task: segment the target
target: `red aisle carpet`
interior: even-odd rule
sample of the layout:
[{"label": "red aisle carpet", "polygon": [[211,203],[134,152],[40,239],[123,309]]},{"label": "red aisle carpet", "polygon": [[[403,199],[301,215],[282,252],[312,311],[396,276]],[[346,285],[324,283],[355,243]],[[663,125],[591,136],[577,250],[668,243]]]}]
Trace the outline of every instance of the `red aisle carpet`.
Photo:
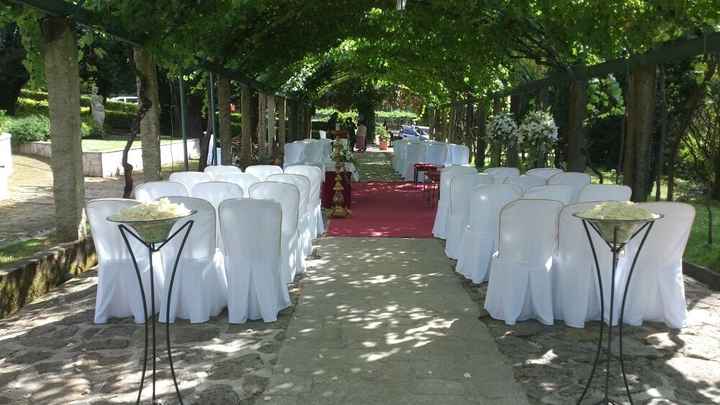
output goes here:
[{"label": "red aisle carpet", "polygon": [[436,207],[428,205],[427,194],[411,183],[395,182],[369,182],[367,183],[352,183],[352,217],[343,219],[331,218],[327,235],[332,236],[369,237],[398,237],[431,238]]}]

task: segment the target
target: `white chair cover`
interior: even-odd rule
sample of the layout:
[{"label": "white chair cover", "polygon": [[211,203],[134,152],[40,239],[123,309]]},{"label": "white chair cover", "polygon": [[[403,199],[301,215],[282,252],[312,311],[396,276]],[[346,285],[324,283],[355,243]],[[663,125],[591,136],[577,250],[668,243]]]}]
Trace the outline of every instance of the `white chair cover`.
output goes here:
[{"label": "white chair cover", "polygon": [[567,185],[548,185],[546,186],[532,187],[523,194],[523,199],[546,199],[558,201],[565,205],[570,204],[574,202],[574,191],[572,187]]},{"label": "white chair cover", "polygon": [[573,188],[573,195],[572,202],[577,201],[580,192],[583,188],[591,183],[591,178],[587,173],[573,172],[562,172],[549,178],[547,184],[550,185],[567,185]]},{"label": "white chair cover", "polygon": [[277,182],[264,181],[253,185],[250,189],[250,196],[254,199],[260,199],[271,200],[280,203],[282,208],[282,232],[281,251],[282,255],[280,265],[281,272],[284,283],[289,283],[293,281],[296,273],[304,273],[304,260],[299,240],[298,223],[298,212],[300,204],[300,193],[296,185]]},{"label": "white chair cover", "polygon": [[526,172],[526,174],[541,177],[547,180],[551,177],[559,173],[563,173],[563,170],[558,168],[534,168],[536,169],[531,169]]},{"label": "white chair cover", "polygon": [[316,141],[306,141],[305,144],[304,154],[304,158],[303,162],[318,163],[324,163],[324,149],[325,151],[324,143],[320,141]]},{"label": "white chair cover", "polygon": [[633,190],[630,187],[623,185],[589,184],[584,187],[581,191],[578,198],[578,202],[603,201],[629,201]]},{"label": "white chair cover", "polygon": [[423,161],[425,156],[425,145],[422,143],[412,143],[407,146],[407,156],[404,163],[405,165],[402,172],[402,175],[405,180],[412,180],[414,176],[414,165]]},{"label": "white chair cover", "polygon": [[470,174],[455,177],[452,181],[450,188],[450,200],[445,251],[447,256],[454,259],[458,258],[460,251],[463,232],[467,225],[470,206],[470,195],[475,186],[483,184],[492,184],[493,180],[492,176],[481,174]]},{"label": "white chair cover", "polygon": [[301,142],[293,142],[285,144],[284,149],[284,161],[283,163],[284,167],[304,161],[304,155],[305,143]]},{"label": "white chair cover", "polygon": [[504,178],[518,176],[521,174],[518,168],[510,167],[492,167],[484,170],[483,173],[491,175],[500,178]]},{"label": "white chair cover", "polygon": [[[224,200],[234,198],[243,198],[245,194],[244,190],[236,184],[222,181],[211,181],[209,182],[199,183],[192,188],[191,197],[200,198],[209,202],[210,202],[217,212],[220,205]],[[220,232],[216,232],[217,240],[217,248],[223,253],[225,253],[225,246]],[[220,224],[216,223],[216,229],[220,229]]]},{"label": "white chair cover", "polygon": [[251,174],[255,176],[261,180],[261,181],[265,181],[270,175],[283,173],[283,169],[279,166],[271,165],[254,165],[246,168],[245,173]]},{"label": "white chair cover", "polygon": [[[117,223],[107,221],[108,217],[123,209],[138,204],[137,200],[109,198],[92,200],[87,205],[87,213],[98,258],[99,266],[94,319],[95,323],[106,323],[110,318],[133,316],[136,323],[145,323],[145,317],[140,290],[137,277],[130,254],[122,237]],[[146,297],[147,309],[150,316],[150,288],[149,257],[147,248],[128,234],[128,240],[133,248],[133,252],[137,260]],[[154,260],[155,287],[158,292],[162,289],[162,272],[160,260]],[[160,308],[160,294],[156,294],[156,311]]]},{"label": "white chair cover", "polygon": [[298,226],[303,257],[309,256],[312,250],[312,241],[311,218],[313,218],[310,201],[311,195],[311,184],[310,179],[302,175],[285,173],[274,175],[268,177],[268,181],[274,181],[284,183],[293,184],[298,188],[300,195]]},{"label": "white chair cover", "polygon": [[212,180],[218,180],[218,176],[223,174],[232,173],[242,173],[242,171],[239,167],[232,165],[211,165],[205,167],[204,172],[208,174]]},{"label": "white chair cover", "polygon": [[492,260],[488,288],[484,307],[493,318],[503,320],[509,325],[514,325],[518,320],[535,319],[544,324],[553,325],[553,296],[551,272],[553,256],[557,245],[558,215],[563,205],[557,201],[543,200],[529,200],[521,199],[508,204],[500,213],[498,251]]},{"label": "white chair cover", "polygon": [[461,166],[450,166],[440,170],[439,199],[433,226],[433,236],[442,239],[446,239],[447,235],[447,222],[449,214],[450,196],[450,186],[453,179],[456,176],[467,174],[477,174],[477,170],[473,167]]},{"label": "white chair cover", "polygon": [[[567,326],[578,328],[583,328],[586,321],[600,319],[600,295],[594,259],[582,221],[572,215],[593,207],[597,204],[585,202],[571,205],[564,207],[559,216],[559,242],[552,269],[553,277],[554,309],[555,319],[563,320]],[[593,229],[588,227],[595,247],[603,281],[606,306],[606,313],[609,314],[610,280],[609,270],[612,262],[611,254],[606,245]]]},{"label": "white chair cover", "polygon": [[456,270],[476,284],[486,281],[491,259],[496,250],[498,234],[498,222],[501,209],[507,204],[521,197],[521,191],[512,185],[502,184],[494,185],[482,185],[475,188],[471,193],[468,223],[463,232],[460,251]]},{"label": "white chair cover", "polygon": [[[634,273],[630,282],[624,318],[624,322],[631,325],[639,325],[644,321],[654,321],[663,322],[671,328],[683,328],[687,321],[687,308],[682,271],[682,260],[695,216],[695,209],[690,205],[681,203],[653,202],[639,205],[655,213],[663,214],[664,218],[656,222],[639,256]],[[625,255],[621,259],[620,264],[623,274],[623,285],[630,269],[631,261],[634,256],[644,231],[628,244]],[[620,308],[621,296],[617,296],[616,308]]]},{"label": "white chair cover", "polygon": [[448,149],[449,149],[447,144],[439,142],[427,142],[426,158],[426,162],[438,166],[443,167],[447,161]]},{"label": "white chair cover", "polygon": [[224,173],[216,176],[215,180],[217,181],[233,183],[241,187],[244,192],[244,194],[247,198],[248,191],[251,186],[256,183],[262,181],[254,175],[247,173]]},{"label": "white chair cover", "polygon": [[173,182],[177,182],[183,184],[186,188],[188,197],[191,194],[192,188],[197,184],[203,182],[207,182],[212,180],[210,176],[207,173],[190,171],[185,171],[181,172],[170,173],[169,180]]},{"label": "white chair cover", "polygon": [[321,203],[321,190],[324,174],[321,169],[315,166],[305,165],[297,165],[293,166],[290,166],[285,169],[285,173],[302,175],[310,179],[311,186],[310,201],[310,208],[311,212],[310,225],[312,237],[315,238],[325,232]]},{"label": "white chair cover", "polygon": [[[191,323],[207,322],[211,316],[217,316],[227,304],[227,283],[222,265],[216,261],[216,212],[211,203],[203,199],[188,197],[170,197],[170,202],[183,204],[189,209],[197,211],[195,215],[179,221],[174,225],[172,233],[176,231],[190,220],[194,221],[181,255],[175,277],[170,305],[170,322],[174,322],[176,317],[183,319],[189,319]],[[160,318],[161,322],[166,322],[167,294],[174,264],[185,233],[185,229],[161,249],[164,266],[166,285],[160,298],[161,302]]]},{"label": "white chair cover", "polygon": [[279,203],[265,200],[234,200],[227,200],[221,204],[219,213],[222,232],[228,244],[234,247],[225,257],[225,265],[230,293],[228,304],[228,323],[243,323],[250,319],[262,319],[266,322],[276,321],[278,312],[290,305],[288,290],[280,271],[280,262],[282,255],[282,208]]},{"label": "white chair cover", "polygon": [[452,164],[457,165],[465,165],[469,164],[469,156],[470,152],[468,147],[464,145],[451,144],[449,145],[451,152],[452,160]]},{"label": "white chair cover", "polygon": [[187,188],[181,183],[169,181],[153,181],[138,185],[135,189],[134,192],[135,199],[142,202],[147,202],[156,200],[164,197],[177,196],[188,196],[189,194]]},{"label": "white chair cover", "polygon": [[524,192],[533,187],[542,186],[546,185],[546,180],[541,177],[530,175],[523,175],[517,176],[506,177],[504,183],[507,184],[512,184],[518,186]]}]

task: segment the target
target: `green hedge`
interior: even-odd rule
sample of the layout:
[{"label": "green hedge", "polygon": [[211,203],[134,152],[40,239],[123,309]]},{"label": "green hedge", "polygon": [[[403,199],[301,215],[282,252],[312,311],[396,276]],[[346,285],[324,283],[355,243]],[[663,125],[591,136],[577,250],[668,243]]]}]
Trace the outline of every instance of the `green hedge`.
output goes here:
[{"label": "green hedge", "polygon": [[[398,125],[416,121],[419,117],[414,112],[395,110],[393,111],[376,111],[376,122],[386,122],[392,125]],[[313,117],[313,120],[320,121],[327,121],[333,113],[337,112],[339,121],[343,121],[350,118],[356,121],[358,115],[357,111],[350,111],[344,112],[336,110],[332,108],[318,109]]]},{"label": "green hedge", "polygon": [[12,134],[12,140],[13,144],[19,144],[37,141],[43,141],[49,139],[50,131],[50,124],[48,116],[37,114],[17,118],[9,117],[4,117],[2,125],[2,131]]}]

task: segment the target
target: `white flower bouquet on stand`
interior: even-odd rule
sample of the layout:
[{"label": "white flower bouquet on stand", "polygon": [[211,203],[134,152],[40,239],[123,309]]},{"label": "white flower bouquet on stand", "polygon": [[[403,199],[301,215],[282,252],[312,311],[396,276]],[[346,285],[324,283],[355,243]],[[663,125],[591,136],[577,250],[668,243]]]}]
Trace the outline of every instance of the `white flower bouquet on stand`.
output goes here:
[{"label": "white flower bouquet on stand", "polygon": [[503,112],[495,115],[490,119],[486,128],[487,136],[487,141],[496,157],[494,159],[498,160],[497,164],[499,164],[500,157],[502,149],[505,146],[509,147],[517,143],[518,139],[518,126],[514,118],[512,113],[507,112]]},{"label": "white flower bouquet on stand", "polygon": [[177,220],[194,214],[194,211],[188,209],[182,204],[176,204],[171,202],[166,198],[162,198],[156,201],[141,203],[122,210],[110,216],[108,219],[113,222],[122,223],[132,226],[141,238],[147,243],[158,243],[167,239],[173,226]]},{"label": "white flower bouquet on stand", "polygon": [[531,155],[534,155],[535,164],[540,167],[544,167],[547,153],[558,141],[558,129],[550,112],[541,110],[538,110],[527,113],[518,129],[518,142],[524,147],[528,149]]}]

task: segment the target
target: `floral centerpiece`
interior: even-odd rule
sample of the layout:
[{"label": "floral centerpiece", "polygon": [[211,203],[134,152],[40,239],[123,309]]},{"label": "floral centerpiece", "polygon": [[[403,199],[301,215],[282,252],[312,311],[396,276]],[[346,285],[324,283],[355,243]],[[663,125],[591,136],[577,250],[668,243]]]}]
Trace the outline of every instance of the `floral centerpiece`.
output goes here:
[{"label": "floral centerpiece", "polygon": [[512,143],[516,142],[518,139],[518,126],[512,114],[507,112],[494,115],[489,121],[487,125],[487,139],[489,143],[497,145]]},{"label": "floral centerpiece", "polygon": [[[602,238],[609,242],[615,242],[619,244],[626,243],[644,223],[659,219],[661,216],[631,202],[604,202],[598,204],[592,208],[576,214],[577,217],[590,221],[596,226]],[[614,236],[617,228],[617,237]]]},{"label": "floral centerpiece", "polygon": [[558,129],[550,112],[541,110],[529,112],[524,118],[518,129],[518,142],[530,152],[531,156],[534,155],[534,163],[538,166],[545,166],[545,162],[547,153],[557,142],[558,138]]},{"label": "floral centerpiece", "polygon": [[155,243],[164,241],[169,235],[173,225],[179,219],[192,215],[194,212],[190,210],[183,205],[170,202],[168,198],[162,198],[156,201],[142,203],[123,209],[107,218],[109,221],[127,224],[132,226],[143,240],[148,243]]}]

